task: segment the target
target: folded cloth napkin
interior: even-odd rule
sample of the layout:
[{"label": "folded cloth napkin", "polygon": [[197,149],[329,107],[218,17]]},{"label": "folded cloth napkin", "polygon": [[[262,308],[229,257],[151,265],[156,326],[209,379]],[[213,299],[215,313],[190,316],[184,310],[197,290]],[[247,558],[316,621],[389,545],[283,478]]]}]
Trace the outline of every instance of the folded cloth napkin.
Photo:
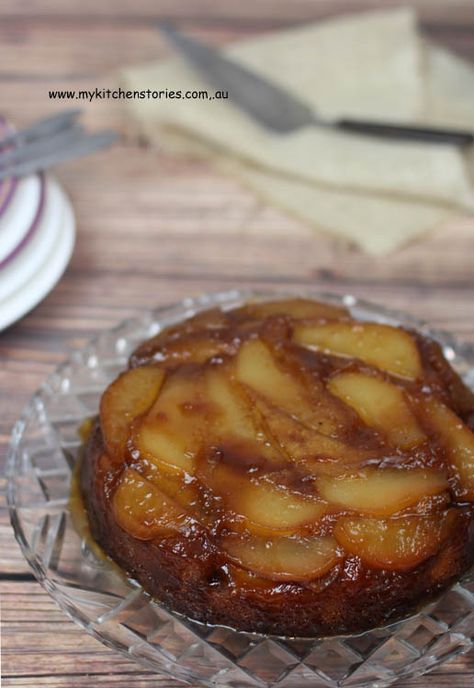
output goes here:
[{"label": "folded cloth napkin", "polygon": [[[232,174],[267,200],[309,222],[313,227],[340,235],[373,254],[388,253],[458,213],[474,211],[473,163],[468,154],[452,146],[384,140],[310,126],[283,136],[265,129],[233,105],[231,93],[228,100],[128,100],[139,133],[152,143],[176,152],[204,156]],[[238,42],[225,49],[227,55],[303,98],[325,116],[354,116],[383,120],[474,127],[474,70],[466,62],[422,40],[417,33],[416,18],[410,8],[359,14]],[[173,88],[185,90],[210,89],[182,60],[171,60],[128,69],[122,73],[122,86],[132,90]]]}]

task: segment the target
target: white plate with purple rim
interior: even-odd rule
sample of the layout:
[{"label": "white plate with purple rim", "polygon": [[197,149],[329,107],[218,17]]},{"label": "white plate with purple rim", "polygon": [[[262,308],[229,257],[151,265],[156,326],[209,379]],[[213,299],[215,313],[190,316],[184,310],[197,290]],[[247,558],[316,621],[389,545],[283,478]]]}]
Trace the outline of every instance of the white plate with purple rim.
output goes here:
[{"label": "white plate with purple rim", "polygon": [[4,267],[18,252],[21,247],[28,242],[35,228],[35,220],[44,190],[44,179],[40,174],[26,176],[18,181],[0,217],[0,269]]},{"label": "white plate with purple rim", "polygon": [[[0,180],[0,218],[6,210],[14,194],[19,180],[16,178],[9,178]],[[0,116],[0,138],[12,131],[12,127],[7,122],[3,116]]]},{"label": "white plate with purple rim", "polygon": [[14,194],[17,185],[19,180],[16,178],[9,178],[0,180],[0,217],[2,216],[9,204]]},{"label": "white plate with purple rim", "polygon": [[58,185],[52,178],[46,178],[43,185],[42,193],[35,217],[28,233],[28,240],[20,244],[14,254],[0,270],[0,303],[26,283],[29,279],[45,261],[53,249],[58,237],[63,210],[64,201]]},{"label": "white plate with purple rim", "polygon": [[[43,249],[38,257],[35,250],[26,253],[27,244],[11,261],[7,269],[16,268],[10,273],[15,275],[17,286],[13,292],[6,283],[3,285],[4,293],[8,295],[0,301],[0,331],[12,324],[36,306],[49,292],[60,278],[69,262],[73,250],[75,234],[75,219],[71,205],[64,192],[56,183],[48,179],[45,183],[45,198],[40,215],[36,222],[34,237],[40,236],[49,246],[49,252]],[[50,193],[52,197],[52,209],[48,211]],[[22,276],[22,281],[16,276],[18,271]],[[26,256],[27,262],[22,262]]]}]

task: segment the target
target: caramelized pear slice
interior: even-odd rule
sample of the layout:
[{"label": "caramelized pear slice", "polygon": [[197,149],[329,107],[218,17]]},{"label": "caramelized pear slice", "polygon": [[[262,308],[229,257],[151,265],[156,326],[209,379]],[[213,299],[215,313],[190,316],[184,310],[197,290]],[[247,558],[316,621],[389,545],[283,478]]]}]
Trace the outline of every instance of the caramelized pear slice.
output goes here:
[{"label": "caramelized pear slice", "polygon": [[228,324],[228,320],[225,312],[220,307],[215,307],[213,308],[204,310],[199,312],[184,322],[165,331],[170,331],[176,329],[187,334],[204,330],[213,331],[226,327]]},{"label": "caramelized pear slice", "polygon": [[154,484],[149,481],[134,469],[128,468],[123,474],[112,498],[112,508],[114,517],[118,525],[129,534],[140,540],[149,540],[159,535],[178,530],[186,518],[186,512],[173,501],[166,497],[164,493]]},{"label": "caramelized pear slice", "polygon": [[210,367],[205,373],[206,391],[206,396],[211,403],[214,414],[212,426],[215,433],[225,438],[230,436],[241,437],[257,442],[261,437],[261,430],[257,427],[255,417],[245,396],[229,378],[229,368],[219,367]]},{"label": "caramelized pear slice", "polygon": [[131,355],[130,362],[132,367],[154,360],[160,363],[175,352],[178,358],[185,354],[186,348],[190,351],[194,349],[194,343],[199,349],[201,340],[204,346],[205,340],[214,339],[213,335],[219,331],[224,329],[228,323],[225,313],[218,308],[203,311],[183,322],[166,328],[153,337],[140,344]]},{"label": "caramelized pear slice", "polygon": [[146,459],[142,459],[137,469],[140,474],[153,484],[170,499],[185,508],[195,515],[201,515],[199,490],[196,479],[184,479],[187,477],[181,472],[172,472],[168,470],[163,470],[163,466],[156,462],[152,462]]},{"label": "caramelized pear slice", "polygon": [[172,368],[189,363],[202,364],[216,356],[235,353],[235,345],[223,338],[217,337],[208,332],[198,332],[167,341],[160,346],[157,346],[150,358],[158,365],[164,365],[168,368]]},{"label": "caramelized pear slice", "polygon": [[293,340],[298,344],[319,350],[327,351],[332,354],[355,357],[388,373],[410,379],[415,379],[421,376],[422,370],[421,360],[415,341],[409,333],[403,330],[387,325],[371,323],[330,322],[323,324],[306,324],[296,325],[293,334]]},{"label": "caramelized pear slice", "polygon": [[106,390],[102,397],[100,405],[100,421],[105,443],[108,451],[113,457],[122,458],[124,453],[126,444],[129,437],[131,424],[136,417],[146,412],[152,405],[158,395],[164,379],[164,371],[154,366],[147,366],[129,370],[121,374]]},{"label": "caramelized pear slice", "polygon": [[421,408],[427,421],[445,449],[451,469],[456,477],[455,491],[458,498],[474,501],[474,432],[450,409],[437,399],[431,397],[422,401]]},{"label": "caramelized pear slice", "polygon": [[356,411],[365,424],[383,432],[393,446],[404,450],[408,450],[423,442],[426,438],[418,424],[406,400],[403,390],[395,385],[378,378],[355,372],[343,372],[330,379],[328,386],[329,391],[347,404]]},{"label": "caramelized pear slice", "polygon": [[232,446],[238,452],[245,452],[249,463],[253,465],[275,464],[279,466],[286,461],[283,456],[270,441],[264,432],[259,419],[249,402],[248,398],[241,388],[229,378],[229,369],[221,366],[208,368],[205,373],[206,397],[210,403],[209,432],[206,439],[207,443],[219,447],[226,446],[229,451]]},{"label": "caramelized pear slice", "polygon": [[378,516],[389,516],[416,503],[424,497],[441,493],[447,488],[447,481],[443,474],[433,468],[405,470],[394,468],[377,469],[373,468],[364,468],[355,473],[332,477],[328,476],[321,476],[318,480],[319,493],[323,499],[343,509],[350,509],[365,514],[370,514]]},{"label": "caramelized pear slice", "polygon": [[290,534],[299,531],[305,526],[318,522],[325,512],[327,507],[324,502],[311,499],[305,499],[297,493],[291,491],[284,487],[276,487],[268,482],[262,480],[257,482],[247,481],[242,485],[238,495],[233,495],[229,500],[229,505],[234,511],[243,515],[248,523],[250,530],[257,532]]},{"label": "caramelized pear slice", "polygon": [[341,473],[345,468],[350,471],[349,467],[376,458],[380,452],[375,449],[366,449],[354,447],[339,440],[319,433],[304,425],[279,409],[275,408],[260,399],[255,399],[256,408],[261,412],[269,432],[286,454],[289,460],[305,466],[309,473],[317,475],[327,473]]},{"label": "caramelized pear slice", "polygon": [[266,578],[259,576],[255,573],[249,570],[230,562],[225,565],[232,580],[239,588],[242,587],[249,589],[265,590],[269,590],[274,586],[274,582]]},{"label": "caramelized pear slice", "polygon": [[390,519],[383,519],[344,517],[338,520],[334,530],[334,536],[339,544],[348,552],[359,557],[368,564],[376,568],[395,570],[405,570],[416,566],[437,552],[443,543],[454,530],[459,515],[454,508],[433,516],[406,516]]},{"label": "caramelized pear slice", "polygon": [[295,533],[319,521],[327,509],[327,505],[312,495],[306,496],[284,484],[274,484],[266,476],[253,477],[249,474],[222,463],[213,466],[207,463],[198,466],[197,475],[207,487],[211,489],[215,497],[221,499],[225,511],[229,513],[229,518],[237,527],[239,523],[254,533],[266,535]]},{"label": "caramelized pear slice", "polygon": [[205,429],[204,401],[201,376],[187,371],[172,374],[167,379],[157,400],[137,429],[135,437],[135,446],[148,461],[157,462],[160,468],[174,472],[184,471],[190,474],[194,473],[194,459],[201,445]]},{"label": "caramelized pear slice", "polygon": [[230,316],[236,316],[243,319],[250,318],[254,318],[261,319],[273,316],[288,316],[295,320],[302,319],[335,319],[346,318],[349,316],[348,312],[345,308],[333,305],[301,298],[295,298],[276,301],[257,303],[250,303],[236,310],[230,312]]},{"label": "caramelized pear slice", "polygon": [[322,576],[330,570],[340,559],[341,553],[333,537],[284,537],[268,538],[255,536],[248,539],[229,537],[225,538],[222,544],[224,549],[232,560],[237,564],[265,578],[276,581],[305,582]]},{"label": "caramelized pear slice", "polygon": [[252,389],[278,406],[285,409],[291,413],[304,407],[306,401],[304,392],[291,374],[281,369],[277,364],[267,346],[261,340],[255,339],[243,343],[240,349],[237,360],[236,375],[237,380],[243,384],[247,385]]},{"label": "caramelized pear slice", "polygon": [[[237,380],[270,402],[298,419],[303,423],[326,435],[331,435],[337,433],[341,419],[325,390],[319,389],[315,379],[313,379],[313,395],[311,396],[302,381],[295,375],[279,366],[269,348],[260,340],[254,339],[246,342],[241,346],[236,363],[236,376]],[[319,392],[321,397],[314,398]]]}]

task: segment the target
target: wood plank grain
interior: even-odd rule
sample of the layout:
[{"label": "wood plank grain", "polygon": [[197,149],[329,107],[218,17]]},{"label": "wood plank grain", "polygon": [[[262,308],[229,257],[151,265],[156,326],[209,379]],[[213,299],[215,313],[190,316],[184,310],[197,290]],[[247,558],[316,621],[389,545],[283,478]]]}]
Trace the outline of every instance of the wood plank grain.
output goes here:
[{"label": "wood plank grain", "polygon": [[60,676],[52,676],[48,674],[40,677],[36,672],[34,676],[20,676],[4,677],[2,683],[3,688],[38,688],[38,686],[45,686],[49,688],[89,688],[93,687],[118,688],[130,688],[133,684],[133,688],[182,688],[183,684],[169,678],[155,674],[143,674],[139,670],[124,672],[118,675],[94,673],[90,671],[82,675],[77,674]]},{"label": "wood plank grain", "polygon": [[93,687],[118,688],[130,688],[133,684],[133,688],[182,688],[183,684],[155,674],[143,674],[138,670],[113,675],[109,673],[101,674],[89,672],[82,675],[77,674],[73,675],[55,676],[48,675],[40,676],[36,673],[32,676],[15,676],[3,678],[2,685],[5,688],[11,687],[16,688],[38,688],[38,686],[45,686],[49,688],[89,688]]},{"label": "wood plank grain", "polygon": [[[284,0],[257,0],[253,2],[235,3],[216,3],[212,0],[189,0],[183,3],[172,0],[104,0],[98,3],[93,0],[82,0],[79,6],[75,0],[27,0],[19,4],[16,0],[3,0],[1,10],[4,18],[21,16],[27,18],[57,20],[91,17],[96,20],[103,18],[108,24],[122,20],[143,22],[156,17],[166,17],[191,21],[195,24],[210,22],[252,22],[252,26],[259,20],[265,23],[289,23],[339,14],[383,7],[397,7],[402,3],[398,0],[350,0],[294,0],[290,4]],[[415,7],[422,17],[436,22],[447,21],[451,25],[466,27],[466,20],[472,20],[474,9],[470,0],[446,0],[442,3],[434,2],[430,0],[413,0],[410,4]]]},{"label": "wood plank grain", "polygon": [[[68,3],[60,4],[61,12],[46,8],[35,10],[35,3],[30,1],[24,5],[15,5],[19,11],[18,15],[9,15],[8,1],[0,6],[0,77],[6,81],[40,81],[41,88],[87,88],[81,82],[94,75],[101,74],[99,87],[112,88],[115,84],[114,72],[125,66],[148,61],[172,54],[171,50],[147,14],[121,15],[114,5],[114,12],[105,16],[106,21],[100,21],[102,4],[96,3],[73,18],[68,13]],[[424,34],[469,58],[474,59],[474,36],[472,31],[466,30],[466,19],[474,20],[473,4],[453,3],[449,8],[438,3],[428,4],[419,2],[420,26]],[[192,18],[189,28],[197,37],[218,45],[274,28],[275,15],[262,8],[263,25],[256,24],[254,15],[243,26],[241,13],[235,17],[224,14],[219,22],[217,13],[199,13],[202,26]],[[311,19],[316,21],[332,15],[331,4],[313,3],[314,16],[299,15],[298,11],[283,21],[282,27]],[[373,2],[361,2],[350,5],[350,11],[378,6]],[[160,19],[161,9],[150,5],[153,18]],[[30,6],[30,13],[22,13],[22,7]],[[128,11],[136,5],[127,3]],[[231,3],[220,5],[231,9]],[[86,43],[89,50],[82,49]]]}]

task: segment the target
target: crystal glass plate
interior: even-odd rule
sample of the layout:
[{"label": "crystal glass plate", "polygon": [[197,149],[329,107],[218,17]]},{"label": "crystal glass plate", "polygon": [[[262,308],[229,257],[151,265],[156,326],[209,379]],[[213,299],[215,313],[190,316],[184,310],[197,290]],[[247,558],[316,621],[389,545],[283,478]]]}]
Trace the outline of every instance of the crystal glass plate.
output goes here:
[{"label": "crystal glass plate", "polygon": [[128,579],[104,558],[97,556],[87,539],[74,527],[69,508],[71,476],[80,445],[78,429],[83,420],[97,412],[99,399],[105,387],[126,366],[128,356],[138,343],[168,326],[214,305],[229,309],[250,299],[267,300],[298,295],[346,305],[357,318],[413,326],[442,343],[446,357],[474,389],[474,349],[456,342],[449,334],[431,331],[426,325],[402,313],[392,312],[349,296],[328,295],[307,290],[278,292],[233,291],[206,295],[147,313],[103,334],[75,354],[47,379],[29,403],[13,430],[8,459],[8,500],[14,531],[25,557],[39,581],[69,617],[106,645],[133,658],[146,667],[184,681],[224,688],[246,688],[361,687],[382,688],[403,677],[414,677],[471,648],[474,637],[474,576],[472,572],[416,615],[386,627],[356,635],[314,639],[283,638],[240,632],[226,627],[205,625],[178,615],[151,599],[135,581]]}]

